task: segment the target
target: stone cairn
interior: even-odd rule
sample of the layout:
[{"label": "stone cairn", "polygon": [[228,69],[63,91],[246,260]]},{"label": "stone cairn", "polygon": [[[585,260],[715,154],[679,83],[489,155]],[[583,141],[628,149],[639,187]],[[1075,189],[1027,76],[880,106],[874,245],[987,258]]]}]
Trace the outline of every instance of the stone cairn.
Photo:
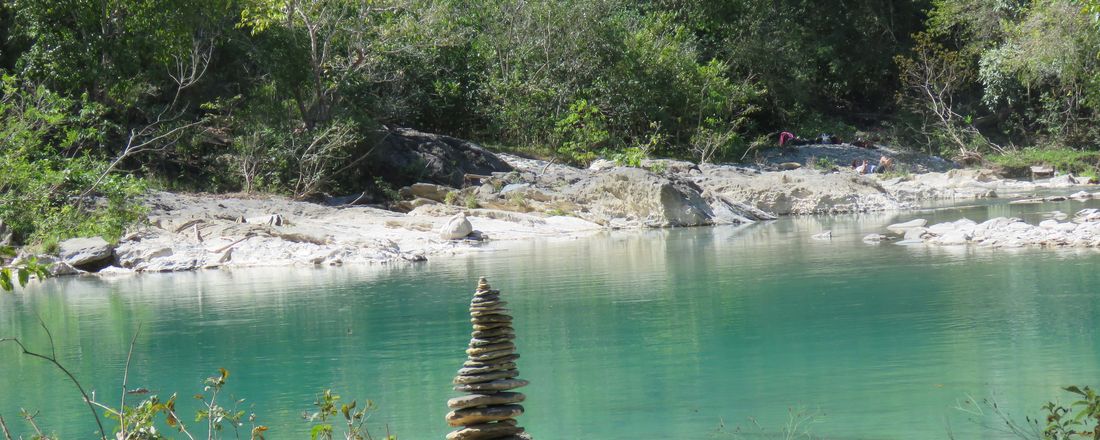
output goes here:
[{"label": "stone cairn", "polygon": [[447,404],[451,411],[445,417],[450,426],[463,428],[451,432],[446,436],[446,440],[471,440],[494,439],[531,440],[523,427],[518,427],[515,418],[525,411],[519,403],[525,400],[525,394],[508,391],[528,385],[528,381],[515,378],[519,375],[515,361],[519,358],[513,342],[515,336],[506,302],[500,300],[500,291],[491,290],[485,278],[480,279],[470,306],[471,321],[473,325],[472,338],[466,351],[468,358],[454,379],[454,390],[469,394],[448,400]]}]

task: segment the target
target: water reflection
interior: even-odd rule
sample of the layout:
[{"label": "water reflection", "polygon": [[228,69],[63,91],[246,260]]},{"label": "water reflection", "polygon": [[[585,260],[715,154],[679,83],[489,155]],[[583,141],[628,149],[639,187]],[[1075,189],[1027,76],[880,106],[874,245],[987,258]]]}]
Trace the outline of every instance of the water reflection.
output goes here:
[{"label": "water reflection", "polygon": [[[524,423],[538,438],[710,438],[722,419],[732,426],[751,416],[768,429],[784,425],[788,407],[801,405],[827,414],[813,429],[826,438],[946,438],[948,421],[957,438],[998,438],[953,408],[960,398],[994,396],[1016,414],[1034,414],[1039,404],[1058,395],[1058,386],[1093,381],[1100,369],[1095,327],[1100,314],[1096,250],[1006,250],[862,243],[862,237],[896,222],[925,217],[932,223],[965,217],[977,221],[996,216],[1038,216],[1055,208],[1071,213],[1073,207],[994,205],[921,212],[790,218],[751,226],[610,232],[588,239],[497,244],[496,250],[466,258],[434,259],[423,265],[221,271],[99,279],[56,279],[0,299],[0,335],[16,335],[41,348],[46,342],[34,315],[39,315],[55,334],[59,353],[89,385],[107,395],[117,388],[130,335],[142,324],[132,382],[161,393],[178,390],[185,397],[220,366],[231,369],[230,394],[247,398],[277,438],[304,437],[308,427],[297,419],[321,388],[335,386],[346,396],[375,399],[382,407],[371,421],[377,428],[387,424],[403,438],[442,438],[449,380],[462,360],[468,327],[465,306],[477,275],[485,275],[508,295],[516,322],[522,377],[532,380]],[[43,409],[42,421],[69,438],[85,438],[92,427],[74,394],[55,371],[0,344],[0,414],[11,420],[21,406]],[[811,240],[810,235],[832,229],[833,240]]]}]

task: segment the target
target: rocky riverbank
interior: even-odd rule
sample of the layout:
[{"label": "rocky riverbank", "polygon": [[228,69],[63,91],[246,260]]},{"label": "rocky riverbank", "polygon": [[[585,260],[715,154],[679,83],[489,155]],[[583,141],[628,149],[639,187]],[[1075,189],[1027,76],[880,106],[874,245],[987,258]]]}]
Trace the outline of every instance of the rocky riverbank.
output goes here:
[{"label": "rocky riverbank", "polygon": [[[567,239],[611,229],[680,227],[753,223],[783,216],[905,210],[929,200],[1013,197],[1082,184],[1070,175],[1037,182],[1003,179],[988,170],[951,169],[943,172],[888,176],[860,175],[846,167],[819,169],[766,162],[755,166],[701,164],[665,159],[643,161],[640,167],[625,167],[601,160],[586,169],[506,154],[494,155],[474,145],[423,137],[425,156],[467,158],[482,174],[465,172],[460,180],[454,170],[442,170],[396,192],[399,199],[386,204],[358,205],[366,196],[332,197],[325,203],[300,202],[274,196],[226,195],[196,195],[156,192],[148,194],[149,219],[113,245],[97,239],[62,242],[60,255],[53,259],[56,273],[97,272],[107,274],[264,266],[365,264],[413,261],[479,251],[485,242],[538,238]],[[935,243],[957,240],[942,227],[915,238]],[[1015,240],[997,240],[1004,245],[1032,242],[1028,237]],[[972,242],[978,230],[964,229],[962,233]],[[938,167],[940,159],[926,159]]]},{"label": "rocky riverbank", "polygon": [[[927,222],[923,219],[888,226],[887,230],[897,235],[875,234],[866,237],[864,241],[880,241],[901,238],[896,244],[926,244],[942,246],[962,246],[969,245],[992,248],[1017,248],[1029,246],[1100,248],[1100,209],[1090,208],[1081,210],[1072,216],[1059,212],[1052,213],[1050,218],[1033,225],[1018,218],[997,217],[980,223],[967,219],[963,219],[926,226]],[[1100,193],[1094,193],[1095,197],[1100,197]]]}]

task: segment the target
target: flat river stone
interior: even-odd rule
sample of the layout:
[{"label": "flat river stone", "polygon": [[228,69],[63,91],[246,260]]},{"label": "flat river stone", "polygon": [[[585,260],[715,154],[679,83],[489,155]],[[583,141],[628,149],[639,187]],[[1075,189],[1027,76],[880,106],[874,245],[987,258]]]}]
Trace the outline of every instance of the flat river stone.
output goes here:
[{"label": "flat river stone", "polygon": [[466,353],[471,356],[480,355],[496,351],[515,349],[515,345],[509,341],[501,343],[475,347],[471,347],[466,350]]},{"label": "flat river stone", "polygon": [[445,418],[450,426],[455,426],[470,425],[512,419],[523,414],[524,408],[520,405],[501,405],[481,408],[467,408],[454,410],[447,414]]},{"label": "flat river stone", "polygon": [[511,355],[502,357],[485,361],[476,361],[472,359],[468,359],[462,366],[466,367],[476,368],[494,366],[513,362],[519,358],[520,354],[513,354]]},{"label": "flat river stone", "polygon": [[459,369],[457,373],[459,375],[471,375],[482,374],[497,371],[512,370],[516,368],[516,364],[512,362],[507,362],[491,366],[477,367],[468,367]]},{"label": "flat river stone", "polygon": [[502,422],[470,425],[462,429],[447,433],[446,440],[470,440],[493,439],[521,433],[525,429],[515,426],[514,420],[507,420]]},{"label": "flat river stone", "polygon": [[480,317],[490,315],[500,315],[509,313],[511,309],[503,308],[493,308],[481,310],[471,308],[470,315],[472,317]]},{"label": "flat river stone", "polygon": [[465,384],[487,382],[499,379],[510,379],[519,375],[518,370],[504,370],[481,374],[462,375],[456,376],[453,380],[453,384]]},{"label": "flat river stone", "polygon": [[502,328],[472,331],[471,337],[476,338],[489,338],[507,335],[510,336],[515,336],[514,330],[510,327]]},{"label": "flat river stone", "polygon": [[489,302],[501,301],[499,295],[477,295],[471,300],[471,304],[481,304]]},{"label": "flat river stone", "polygon": [[473,328],[476,331],[489,330],[501,328],[506,328],[511,329],[511,323],[505,322],[498,323],[474,323]]},{"label": "flat river stone", "polygon": [[478,303],[469,307],[473,310],[487,308],[505,307],[508,303],[507,301],[501,301],[496,301]]},{"label": "flat river stone", "polygon": [[493,323],[509,323],[513,321],[513,317],[508,315],[500,314],[488,314],[475,317],[471,319],[472,323],[484,324]]},{"label": "flat river stone", "polygon": [[515,335],[503,335],[501,336],[481,339],[477,338],[471,338],[469,345],[472,347],[482,347],[505,342],[509,342],[515,339]]},{"label": "flat river stone", "polygon": [[515,354],[515,348],[505,349],[468,355],[468,360],[479,362],[485,362]]},{"label": "flat river stone", "polygon": [[466,392],[500,391],[504,391],[522,387],[529,384],[528,380],[518,379],[502,379],[483,383],[457,385],[453,388],[455,391]]},{"label": "flat river stone", "polygon": [[450,399],[447,403],[448,407],[452,409],[457,409],[488,405],[509,404],[523,402],[526,396],[522,393],[512,392],[501,392],[493,394],[472,394]]}]

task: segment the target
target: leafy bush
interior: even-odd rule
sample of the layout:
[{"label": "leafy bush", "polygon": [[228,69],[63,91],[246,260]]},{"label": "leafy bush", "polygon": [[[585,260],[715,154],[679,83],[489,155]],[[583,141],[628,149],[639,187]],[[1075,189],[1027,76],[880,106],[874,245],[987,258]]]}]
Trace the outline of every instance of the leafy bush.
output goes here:
[{"label": "leafy bush", "polygon": [[1050,440],[1094,439],[1100,438],[1100,396],[1094,390],[1089,387],[1080,388],[1076,386],[1071,386],[1063,389],[1075,395],[1077,399],[1067,407],[1050,401],[1042,408],[1047,412],[1046,421],[1046,426],[1043,432],[1043,439]]},{"label": "leafy bush", "polygon": [[139,220],[144,212],[139,199],[145,188],[144,182],[137,178],[110,173],[108,160],[96,157],[93,148],[103,142],[105,130],[97,104],[65,98],[42,87],[32,87],[9,76],[3,76],[3,92],[0,96],[0,219],[11,228],[17,241],[29,244],[49,245],[70,237],[99,235],[108,240],[117,240],[127,226]]},{"label": "leafy bush", "polygon": [[563,140],[558,150],[562,155],[575,162],[586,165],[597,157],[597,151],[604,147],[609,137],[605,118],[598,107],[591,105],[586,99],[580,99],[570,104],[568,113],[555,124],[556,133]]}]

